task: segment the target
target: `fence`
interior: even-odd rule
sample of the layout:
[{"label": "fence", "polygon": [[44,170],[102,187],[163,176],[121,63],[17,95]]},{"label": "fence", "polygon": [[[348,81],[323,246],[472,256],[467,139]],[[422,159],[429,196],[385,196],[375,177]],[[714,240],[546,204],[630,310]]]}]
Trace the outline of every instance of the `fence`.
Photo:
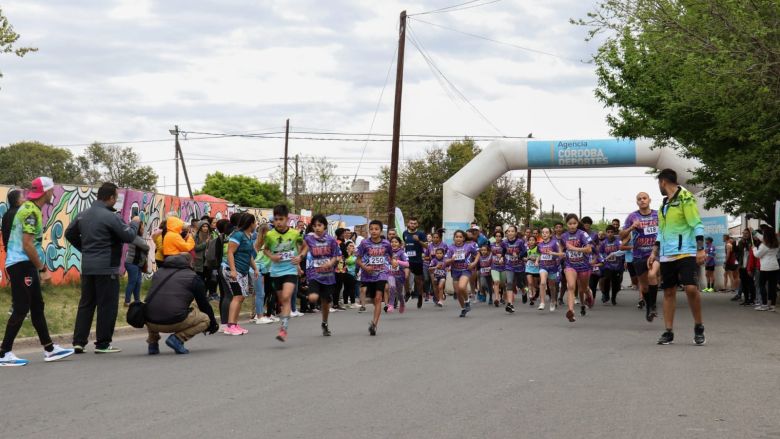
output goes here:
[{"label": "fence", "polygon": [[[70,245],[64,237],[64,231],[73,219],[82,211],[90,207],[97,197],[97,188],[81,186],[55,185],[52,204],[45,206],[42,211],[44,226],[43,248],[46,256],[46,265],[52,276],[52,283],[56,285],[78,282],[80,278],[81,262],[81,253]],[[150,237],[150,232],[158,228],[161,221],[172,214],[186,221],[206,215],[219,218],[226,218],[235,212],[248,212],[254,214],[260,223],[270,222],[272,215],[272,210],[268,208],[247,208],[224,202],[204,202],[174,196],[128,189],[119,189],[119,200],[115,206],[124,220],[128,221],[135,216],[140,216],[145,226],[145,235],[150,246],[150,255],[154,254],[155,247]],[[5,287],[8,283],[5,267],[6,254],[4,246],[0,246],[0,284]],[[13,187],[0,185],[0,218],[8,209],[7,194]],[[308,223],[309,218],[297,215],[290,215],[290,223],[294,226],[300,218]]]}]

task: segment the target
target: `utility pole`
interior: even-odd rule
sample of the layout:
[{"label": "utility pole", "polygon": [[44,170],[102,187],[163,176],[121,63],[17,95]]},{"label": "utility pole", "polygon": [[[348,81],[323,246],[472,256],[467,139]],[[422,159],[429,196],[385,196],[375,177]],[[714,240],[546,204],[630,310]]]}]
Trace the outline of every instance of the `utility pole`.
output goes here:
[{"label": "utility pole", "polygon": [[[193,195],[190,182],[187,171],[185,161],[183,156],[183,152],[178,141],[178,137],[177,135],[176,145],[180,162],[181,162],[181,166],[184,173],[185,181],[187,185],[189,196],[192,200]],[[177,168],[178,171],[178,165]]]},{"label": "utility pole", "polygon": [[300,180],[299,173],[299,156],[297,153],[294,158],[295,174],[293,186],[294,194],[294,211],[298,211],[299,193],[299,184]]},{"label": "utility pole", "polygon": [[178,125],[175,125],[175,130],[169,130],[169,132],[175,136],[175,168],[176,166],[175,173],[175,194],[178,198],[179,194],[179,155],[178,140],[179,132]]},{"label": "utility pole", "polygon": [[582,215],[582,193],[581,188],[578,188],[579,206],[579,217],[581,221]]},{"label": "utility pole", "polygon": [[552,207],[551,214],[554,218],[555,211],[554,208],[554,204],[552,204]]},{"label": "utility pole", "polygon": [[531,169],[527,169],[527,204],[526,206],[527,210],[526,223],[527,227],[530,227],[531,221],[531,208],[532,204],[531,193],[531,181],[532,173]]},{"label": "utility pole", "polygon": [[400,13],[400,21],[397,64],[393,126],[390,176],[388,200],[388,229],[395,227],[395,216],[399,150],[400,136],[401,110],[404,63],[404,54],[406,34],[406,24],[407,14],[405,10]]},{"label": "utility pole", "polygon": [[283,169],[284,186],[283,191],[284,199],[287,200],[288,190],[287,192],[288,186],[288,151],[289,129],[289,119],[287,119],[286,122],[285,140],[284,149],[284,171]]},{"label": "utility pole", "polygon": [[542,200],[540,197],[539,204],[539,213],[538,218],[541,219],[543,212],[543,207]]},{"label": "utility pole", "polygon": [[602,210],[602,223],[605,222],[605,208],[603,205]]}]

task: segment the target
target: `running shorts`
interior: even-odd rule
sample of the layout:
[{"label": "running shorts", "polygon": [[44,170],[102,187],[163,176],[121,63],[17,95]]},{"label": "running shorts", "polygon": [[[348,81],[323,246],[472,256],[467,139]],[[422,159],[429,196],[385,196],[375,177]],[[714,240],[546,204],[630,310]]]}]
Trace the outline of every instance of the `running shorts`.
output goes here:
[{"label": "running shorts", "polygon": [[271,278],[273,287],[275,291],[282,291],[284,283],[291,283],[294,285],[298,285],[298,276],[294,275],[284,275],[286,276],[274,277]]},{"label": "running shorts", "polygon": [[421,263],[412,263],[410,262],[409,266],[411,273],[417,276],[422,276],[423,274],[423,264]]},{"label": "running shorts", "polygon": [[229,267],[223,265],[222,272],[223,278],[228,286],[230,291],[233,296],[243,296],[245,297],[250,295],[249,282],[249,274],[244,274],[238,273],[235,281],[230,276],[231,271]]},{"label": "running shorts", "polygon": [[643,258],[639,259],[634,259],[633,263],[635,275],[638,277],[641,276],[649,271],[647,264],[648,262],[648,258]]},{"label": "running shorts", "polygon": [[715,266],[706,266],[705,269],[706,271],[713,272],[715,271]]},{"label": "running shorts", "polygon": [[699,267],[696,262],[696,257],[690,256],[670,261],[660,263],[661,268],[660,271],[662,283],[661,287],[665,289],[670,288],[675,288],[679,285],[698,285],[698,279]]},{"label": "running shorts", "polygon": [[367,298],[373,299],[377,296],[377,292],[380,296],[378,297],[383,297],[384,292],[388,281],[374,281],[372,282],[361,282],[361,287],[366,288],[366,294],[365,292]]},{"label": "running shorts", "polygon": [[308,282],[309,294],[318,294],[320,300],[326,302],[330,303],[336,291],[336,284],[331,285],[323,284],[317,281],[312,280]]}]

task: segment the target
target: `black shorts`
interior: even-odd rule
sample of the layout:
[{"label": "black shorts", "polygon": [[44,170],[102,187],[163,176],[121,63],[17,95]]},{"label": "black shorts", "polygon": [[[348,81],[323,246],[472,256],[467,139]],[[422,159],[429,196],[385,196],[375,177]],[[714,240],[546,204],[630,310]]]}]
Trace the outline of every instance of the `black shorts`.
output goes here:
[{"label": "black shorts", "polygon": [[715,266],[705,266],[705,270],[709,272],[714,272],[715,270]]},{"label": "black shorts", "polygon": [[336,291],[336,284],[331,285],[323,284],[317,281],[312,280],[308,282],[309,294],[318,294],[320,300],[330,303]]},{"label": "black shorts", "polygon": [[668,288],[675,288],[679,285],[687,286],[688,285],[698,285],[698,279],[699,267],[694,256],[690,256],[672,261],[665,262],[661,262],[660,267],[660,271],[662,283],[661,287],[665,289]]},{"label": "black shorts", "polygon": [[730,272],[733,271],[737,271],[738,269],[739,268],[737,264],[728,264],[726,265],[725,266],[725,270]]},{"label": "black shorts", "polygon": [[361,282],[361,287],[366,289],[365,294],[367,298],[374,299],[379,292],[382,298],[388,281],[374,281],[372,282]]},{"label": "black shorts", "polygon": [[530,276],[534,278],[540,278],[540,273],[527,273],[527,276]]},{"label": "black shorts", "polygon": [[291,283],[294,285],[298,284],[298,275],[285,275],[278,277],[271,277],[272,285],[275,291],[281,291],[283,288],[283,284],[287,283]]},{"label": "black shorts", "polygon": [[423,274],[423,266],[422,262],[417,263],[415,262],[410,262],[409,268],[412,274],[416,275],[417,276],[422,276]]},{"label": "black shorts", "polygon": [[648,272],[648,258],[635,258],[632,264],[634,268],[635,276],[639,277]]},{"label": "black shorts", "polygon": [[631,278],[636,277],[637,277],[636,271],[634,267],[633,261],[627,263],[627,270]]}]

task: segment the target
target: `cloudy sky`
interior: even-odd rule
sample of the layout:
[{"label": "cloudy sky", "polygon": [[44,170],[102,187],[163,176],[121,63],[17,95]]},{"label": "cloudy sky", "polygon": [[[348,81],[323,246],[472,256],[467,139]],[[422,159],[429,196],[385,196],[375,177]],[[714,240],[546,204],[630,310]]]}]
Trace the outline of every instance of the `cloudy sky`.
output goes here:
[{"label": "cloudy sky", "polygon": [[[394,78],[399,11],[406,10],[411,14],[440,9],[466,0],[312,0],[258,1],[221,0],[183,1],[119,0],[54,2],[33,0],[0,0],[0,6],[22,37],[20,42],[41,49],[23,58],[2,56],[0,66],[5,78],[0,80],[0,145],[28,139],[67,147],[78,154],[91,142],[129,142],[160,175],[159,192],[174,193],[173,141],[168,131],[176,124],[189,133],[182,144],[192,182],[198,189],[209,171],[251,175],[267,180],[280,163],[284,145],[278,134],[268,134],[263,138],[211,137],[200,133],[278,133],[289,117],[293,131],[355,133],[368,133],[379,101],[373,134],[391,133]],[[479,0],[466,9],[419,15],[409,21],[403,102],[402,133],[450,136],[524,136],[531,132],[539,139],[608,138],[604,107],[594,98],[595,68],[579,60],[588,60],[596,45],[584,42],[585,30],[569,24],[568,19],[583,17],[595,2],[583,0]],[[577,211],[577,187],[583,189],[583,213],[600,219],[603,206],[608,217],[623,217],[634,208],[634,195],[641,190],[657,193],[656,184],[638,168],[622,168],[606,170],[550,170],[548,179],[536,170],[531,188],[546,210]],[[381,166],[389,162],[390,142],[364,142],[364,136],[294,134],[298,137],[348,138],[359,141],[292,139],[289,153],[330,157],[339,164],[337,174],[373,180]],[[432,142],[416,142],[409,137],[400,148],[403,159],[418,157]],[[415,45],[425,51],[446,80],[430,67]],[[443,85],[449,81],[471,104]],[[451,29],[507,43],[500,44],[460,33]]]}]

